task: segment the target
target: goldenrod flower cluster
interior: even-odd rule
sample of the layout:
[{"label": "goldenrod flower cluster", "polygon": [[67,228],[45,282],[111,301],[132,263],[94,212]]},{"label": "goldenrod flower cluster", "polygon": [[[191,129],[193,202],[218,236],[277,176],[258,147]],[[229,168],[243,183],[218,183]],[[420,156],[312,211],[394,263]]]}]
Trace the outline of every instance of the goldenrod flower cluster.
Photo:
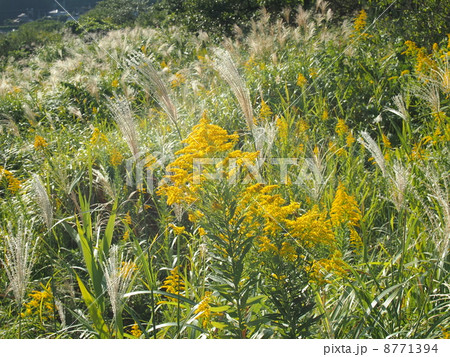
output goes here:
[{"label": "goldenrod flower cluster", "polygon": [[202,324],[203,328],[206,328],[210,320],[211,316],[211,309],[210,304],[212,292],[205,292],[203,299],[201,301],[196,309],[194,313],[197,314],[196,319],[202,319]]},{"label": "goldenrod flower cluster", "polygon": [[355,247],[359,249],[362,243],[361,239],[354,228],[359,226],[362,216],[361,212],[354,197],[348,194],[345,187],[342,183],[339,183],[332,205],[330,212],[331,221],[334,228],[347,227],[350,232],[350,242]]},{"label": "goldenrod flower cluster", "polygon": [[361,219],[361,212],[358,206],[354,197],[347,194],[345,186],[341,183],[339,183],[332,206],[330,212],[331,221],[334,227],[337,227],[343,224],[349,224],[353,226],[358,226]]},{"label": "goldenrod flower cluster", "polygon": [[131,328],[131,335],[132,335],[138,338],[142,335],[142,331],[139,328],[138,324],[136,322]]},{"label": "goldenrod flower cluster", "polygon": [[348,126],[346,125],[345,120],[339,118],[335,128],[335,132],[340,136],[342,136],[346,134],[349,130]]},{"label": "goldenrod flower cluster", "polygon": [[[196,199],[200,186],[198,182],[194,182],[194,160],[205,158],[224,158],[220,165],[224,169],[230,159],[235,159],[237,164],[240,165],[247,161],[254,161],[259,153],[250,153],[237,150],[231,151],[235,145],[238,139],[238,134],[229,134],[221,127],[210,123],[205,113],[200,121],[199,125],[194,126],[192,131],[189,135],[183,142],[187,146],[175,153],[178,156],[176,160],[167,166],[167,171],[171,174],[165,177],[173,184],[164,183],[159,189],[157,194],[167,196],[167,204],[171,205],[175,203],[193,203]],[[200,183],[205,179],[205,174],[199,174]]]},{"label": "goldenrod flower cluster", "polygon": [[171,82],[171,87],[174,88],[178,87],[179,86],[183,83],[185,83],[186,79],[184,75],[182,73],[178,72],[176,74],[175,72],[174,78]]},{"label": "goldenrod flower cluster", "polygon": [[169,226],[173,231],[175,235],[180,235],[184,233],[185,231],[185,227],[183,226],[177,226],[171,223],[170,222]]},{"label": "goldenrod flower cluster", "polygon": [[322,259],[315,261],[309,271],[312,280],[320,285],[327,284],[333,282],[326,278],[333,276],[338,277],[345,277],[348,273],[348,264],[343,261],[341,251],[336,250],[330,258]]},{"label": "goldenrod flower cluster", "polygon": [[34,141],[34,149],[38,151],[43,149],[47,147],[48,145],[47,141],[41,136],[37,135],[36,134]]},{"label": "goldenrod flower cluster", "polygon": [[335,238],[330,220],[327,217],[327,212],[319,210],[318,206],[314,206],[312,209],[294,220],[285,220],[291,236],[298,240],[301,245],[308,247],[313,247],[317,245],[323,245],[327,247],[335,247]]},{"label": "goldenrod flower cluster", "polygon": [[42,285],[43,289],[42,291],[33,290],[29,295],[32,300],[25,304],[26,309],[24,313],[21,313],[21,316],[24,317],[36,315],[39,316],[42,321],[52,319],[54,319],[54,309],[53,296],[51,291],[49,287],[43,287]]},{"label": "goldenrod flower cluster", "polygon": [[93,145],[109,142],[106,136],[102,133],[100,131],[98,128],[94,128],[92,135],[90,139],[90,143]]},{"label": "goldenrod flower cluster", "polygon": [[273,113],[269,105],[262,99],[261,102],[261,107],[260,111],[259,116],[262,120],[266,120],[270,118],[273,114]]},{"label": "goldenrod flower cluster", "polygon": [[[177,295],[183,296],[183,292],[185,289],[185,284],[182,277],[179,274],[178,270],[178,266],[171,270],[171,274],[164,280],[163,286],[160,288],[165,289],[165,291],[172,294]],[[168,297],[169,300],[175,301],[177,300],[176,298]]]},{"label": "goldenrod flower cluster", "polygon": [[110,161],[111,165],[115,167],[121,164],[123,160],[124,159],[122,154],[116,149],[112,149],[111,155],[110,157]]},{"label": "goldenrod flower cluster", "polygon": [[3,178],[7,179],[6,180],[7,185],[7,189],[13,194],[17,193],[18,191],[21,187],[21,181],[15,177],[12,173],[4,168],[5,167],[0,166],[0,183]]},{"label": "goldenrod flower cluster", "polygon": [[360,11],[354,22],[354,28],[355,32],[360,33],[364,30],[367,24],[367,14],[365,10],[364,9]]},{"label": "goldenrod flower cluster", "polygon": [[279,137],[284,141],[286,141],[288,137],[289,131],[289,126],[285,118],[283,117],[277,117],[276,122],[277,127],[278,129]]},{"label": "goldenrod flower cluster", "polygon": [[137,266],[134,262],[130,261],[124,262],[124,260],[121,264],[121,266],[119,269],[119,275],[124,277],[131,276],[134,271],[135,273],[138,269]]},{"label": "goldenrod flower cluster", "polygon": [[303,87],[307,82],[307,80],[303,74],[301,73],[299,73],[297,79],[297,84],[299,87]]}]

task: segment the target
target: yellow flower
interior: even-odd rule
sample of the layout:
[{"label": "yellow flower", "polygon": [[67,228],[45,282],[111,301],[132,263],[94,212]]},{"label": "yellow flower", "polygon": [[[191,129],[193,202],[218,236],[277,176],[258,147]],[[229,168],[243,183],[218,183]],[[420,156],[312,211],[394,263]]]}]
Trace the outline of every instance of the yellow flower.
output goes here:
[{"label": "yellow flower", "polygon": [[98,128],[94,128],[92,135],[90,139],[90,143],[93,145],[103,142],[108,142],[108,140],[106,136],[102,133],[100,131]]},{"label": "yellow flower", "polygon": [[45,286],[41,285],[43,289],[42,291],[34,290],[28,295],[31,299],[25,306],[26,311],[20,315],[23,317],[35,315],[40,317],[42,322],[50,319],[54,319],[54,311],[53,296],[49,283]]},{"label": "yellow flower", "polygon": [[258,244],[260,248],[259,251],[261,253],[268,252],[266,253],[276,254],[278,251],[277,247],[273,244],[267,236],[264,236],[259,238],[259,244]]},{"label": "yellow flower", "polygon": [[282,246],[279,252],[281,257],[282,256],[285,259],[289,261],[295,261],[298,257],[297,253],[293,245],[288,242],[284,242],[283,241]]},{"label": "yellow flower", "polygon": [[302,87],[307,83],[307,79],[305,77],[302,73],[299,73],[297,79],[297,85],[301,87]]},{"label": "yellow flower", "polygon": [[405,46],[406,44],[407,48],[402,54],[409,55],[415,55],[418,53],[419,49],[415,43],[411,41],[407,40],[409,41],[405,41]]},{"label": "yellow flower", "polygon": [[342,136],[348,132],[349,130],[348,126],[346,125],[344,120],[342,119],[338,119],[338,123],[336,124],[335,131],[339,136]]},{"label": "yellow flower", "polygon": [[171,223],[170,222],[169,227],[171,227],[172,228],[175,235],[180,235],[184,233],[185,231],[185,227],[183,226],[177,226]]},{"label": "yellow flower", "polygon": [[47,147],[48,145],[48,144],[44,138],[38,135],[36,135],[34,141],[34,147],[36,151],[41,150]]},{"label": "yellow flower", "polygon": [[340,157],[344,157],[347,155],[347,151],[346,151],[345,147],[340,147],[336,144],[331,141],[329,143],[329,150],[337,156]]},{"label": "yellow flower", "polygon": [[361,10],[357,18],[355,19],[354,24],[354,28],[357,33],[361,33],[364,29],[366,27],[367,21],[367,14],[365,10],[363,10],[365,9]]},{"label": "yellow flower", "polygon": [[361,219],[361,212],[358,206],[354,197],[347,194],[345,186],[341,183],[339,183],[332,206],[330,212],[331,221],[333,225],[333,227],[337,227],[343,224],[348,224],[352,226],[358,226]]},{"label": "yellow flower", "polygon": [[449,93],[450,91],[450,71],[447,69],[443,75],[442,78],[442,86],[445,93]]},{"label": "yellow flower", "polygon": [[301,119],[298,123],[298,130],[300,134],[302,134],[306,132],[310,127],[310,125],[303,119]]},{"label": "yellow flower", "polygon": [[349,131],[346,138],[346,142],[347,146],[349,146],[350,147],[356,140],[353,136],[351,132]]},{"label": "yellow flower", "polygon": [[[185,285],[183,280],[181,276],[179,275],[178,270],[178,266],[171,270],[171,274],[164,280],[163,286],[160,288],[165,289],[165,291],[172,294],[177,295],[183,296],[183,292],[185,289]],[[177,301],[177,299],[172,297],[168,297],[168,299],[173,301]]]},{"label": "yellow flower", "polygon": [[273,113],[271,109],[263,99],[261,100],[261,104],[260,115],[259,113],[260,118],[264,120],[269,118],[271,117]]},{"label": "yellow flower", "polygon": [[142,331],[139,328],[138,324],[136,323],[131,327],[131,331],[130,331],[132,335],[138,338],[142,335]]},{"label": "yellow flower", "polygon": [[322,244],[329,247],[333,247],[335,244],[335,237],[331,227],[331,223],[327,218],[326,212],[320,212],[318,207],[315,205],[312,209],[294,220],[285,220],[291,236],[299,241],[300,243],[310,247],[318,244]]},{"label": "yellow flower", "polygon": [[350,244],[355,248],[353,249],[357,252],[360,252],[362,248],[362,240],[361,238],[355,229],[350,229]]},{"label": "yellow flower", "polygon": [[115,88],[117,88],[119,85],[119,81],[116,79],[112,81],[111,86]]},{"label": "yellow flower", "polygon": [[112,166],[117,166],[121,164],[123,160],[123,156],[122,155],[117,149],[113,149],[111,153],[110,162]]},{"label": "yellow flower", "polygon": [[391,142],[389,141],[388,137],[384,134],[382,134],[382,140],[385,147],[386,148],[392,148]]},{"label": "yellow flower", "polygon": [[128,240],[130,235],[130,231],[128,230],[127,229],[123,235],[122,239],[125,241],[126,241]]},{"label": "yellow flower", "polygon": [[126,261],[128,262],[123,262],[122,261],[121,266],[119,269],[120,276],[128,276],[134,272],[138,269],[136,264],[135,263],[131,261]]},{"label": "yellow flower", "polygon": [[132,224],[132,220],[129,212],[129,210],[125,215],[123,219],[123,222],[127,224],[127,225],[131,225]]},{"label": "yellow flower", "polygon": [[322,120],[326,121],[329,117],[329,114],[327,109],[324,109],[323,113],[322,114]]},{"label": "yellow flower", "polygon": [[401,72],[400,76],[403,76],[408,74],[411,72],[409,70],[405,70]]},{"label": "yellow flower", "polygon": [[171,82],[171,87],[174,88],[179,86],[183,83],[185,83],[186,79],[182,73],[178,72],[174,75],[174,79]]},{"label": "yellow flower", "polygon": [[194,313],[197,314],[196,319],[202,319],[202,324],[203,328],[206,328],[210,320],[211,316],[211,309],[210,304],[212,292],[205,292],[205,294],[203,298],[196,309]]},{"label": "yellow flower", "polygon": [[17,193],[21,187],[21,181],[15,177],[12,173],[1,166],[0,167],[0,183],[2,179],[5,176],[7,185],[7,189],[13,194]]},{"label": "yellow flower", "polygon": [[[211,157],[214,158],[226,156],[221,165],[223,166],[228,162],[230,158],[238,159],[236,164],[241,165],[246,161],[251,160],[257,157],[258,153],[246,153],[239,150],[230,152],[235,145],[238,139],[238,134],[228,134],[226,130],[217,125],[210,124],[205,112],[200,123],[196,125],[186,139],[182,141],[186,146],[174,154],[178,156],[174,162],[170,163],[166,168],[170,175],[164,176],[168,181],[157,190],[158,195],[163,195],[167,197],[167,204],[171,205],[175,203],[185,203],[189,204],[195,202],[197,196],[200,189],[200,182],[206,179],[205,173],[194,172],[193,160]],[[216,172],[221,167],[216,167]],[[204,167],[202,172],[208,169]]]},{"label": "yellow flower", "polygon": [[280,137],[283,141],[287,140],[288,136],[289,126],[287,122],[284,117],[277,117],[276,122],[276,123]]},{"label": "yellow flower", "polygon": [[333,276],[338,278],[343,277],[348,275],[347,268],[348,270],[348,264],[342,260],[342,253],[336,249],[331,257],[315,261],[310,269],[310,273],[312,280],[320,285],[327,283],[331,283],[332,282],[326,278]]}]

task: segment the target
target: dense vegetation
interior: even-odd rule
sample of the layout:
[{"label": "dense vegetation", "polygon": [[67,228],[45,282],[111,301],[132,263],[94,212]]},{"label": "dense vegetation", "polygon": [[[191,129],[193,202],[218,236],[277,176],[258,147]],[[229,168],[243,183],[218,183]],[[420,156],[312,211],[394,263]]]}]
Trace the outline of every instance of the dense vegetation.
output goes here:
[{"label": "dense vegetation", "polygon": [[[55,39],[37,44],[25,55],[7,55],[0,78],[0,321],[0,338],[59,338],[449,338],[450,323],[449,246],[450,239],[449,172],[450,36],[442,23],[433,35],[437,43],[415,43],[383,18],[371,25],[383,5],[381,1],[347,19],[342,13],[337,21],[325,1],[316,1],[289,11],[268,7],[272,12],[259,11],[236,22],[225,16],[223,32],[189,28],[189,23],[142,27],[139,16],[123,21],[85,16],[93,31],[78,33],[71,23],[65,32],[54,32]],[[116,29],[93,30],[100,21]],[[170,9],[148,8],[156,13]],[[205,2],[185,1],[193,6]],[[232,28],[233,37],[223,37]]]}]

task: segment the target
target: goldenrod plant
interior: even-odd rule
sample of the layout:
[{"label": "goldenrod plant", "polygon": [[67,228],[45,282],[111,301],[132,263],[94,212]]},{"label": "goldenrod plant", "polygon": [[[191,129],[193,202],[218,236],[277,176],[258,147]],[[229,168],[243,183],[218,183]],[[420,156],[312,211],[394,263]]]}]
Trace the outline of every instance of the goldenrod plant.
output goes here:
[{"label": "goldenrod plant", "polygon": [[[38,42],[43,45],[4,61],[0,76],[0,338],[336,338],[448,338],[450,327],[449,245],[450,239],[449,178],[450,100],[449,82],[450,34],[435,33],[435,45],[409,38],[385,25],[380,2],[354,10],[353,16],[335,17],[325,1],[307,2],[315,6],[280,11],[273,0],[262,10],[231,27],[226,17],[226,38],[207,30],[186,32],[194,23],[148,27],[115,25],[84,33],[60,32],[61,42]],[[79,24],[102,25],[94,19]]]}]

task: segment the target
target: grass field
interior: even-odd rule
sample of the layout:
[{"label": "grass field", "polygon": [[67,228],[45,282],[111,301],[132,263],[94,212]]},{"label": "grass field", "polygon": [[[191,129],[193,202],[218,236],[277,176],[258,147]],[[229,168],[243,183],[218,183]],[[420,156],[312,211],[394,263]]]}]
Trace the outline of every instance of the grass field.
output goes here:
[{"label": "grass field", "polygon": [[236,27],[236,37],[216,43],[206,33],[184,34],[178,29],[127,28],[97,35],[74,36],[67,33],[60,42],[46,44],[28,58],[9,62],[0,76],[0,338],[448,338],[450,333],[450,255],[449,154],[450,36],[428,49],[391,36],[369,23],[363,10],[351,21],[331,25],[332,15],[324,5],[315,12],[299,10],[271,22],[264,12],[245,35]]}]

